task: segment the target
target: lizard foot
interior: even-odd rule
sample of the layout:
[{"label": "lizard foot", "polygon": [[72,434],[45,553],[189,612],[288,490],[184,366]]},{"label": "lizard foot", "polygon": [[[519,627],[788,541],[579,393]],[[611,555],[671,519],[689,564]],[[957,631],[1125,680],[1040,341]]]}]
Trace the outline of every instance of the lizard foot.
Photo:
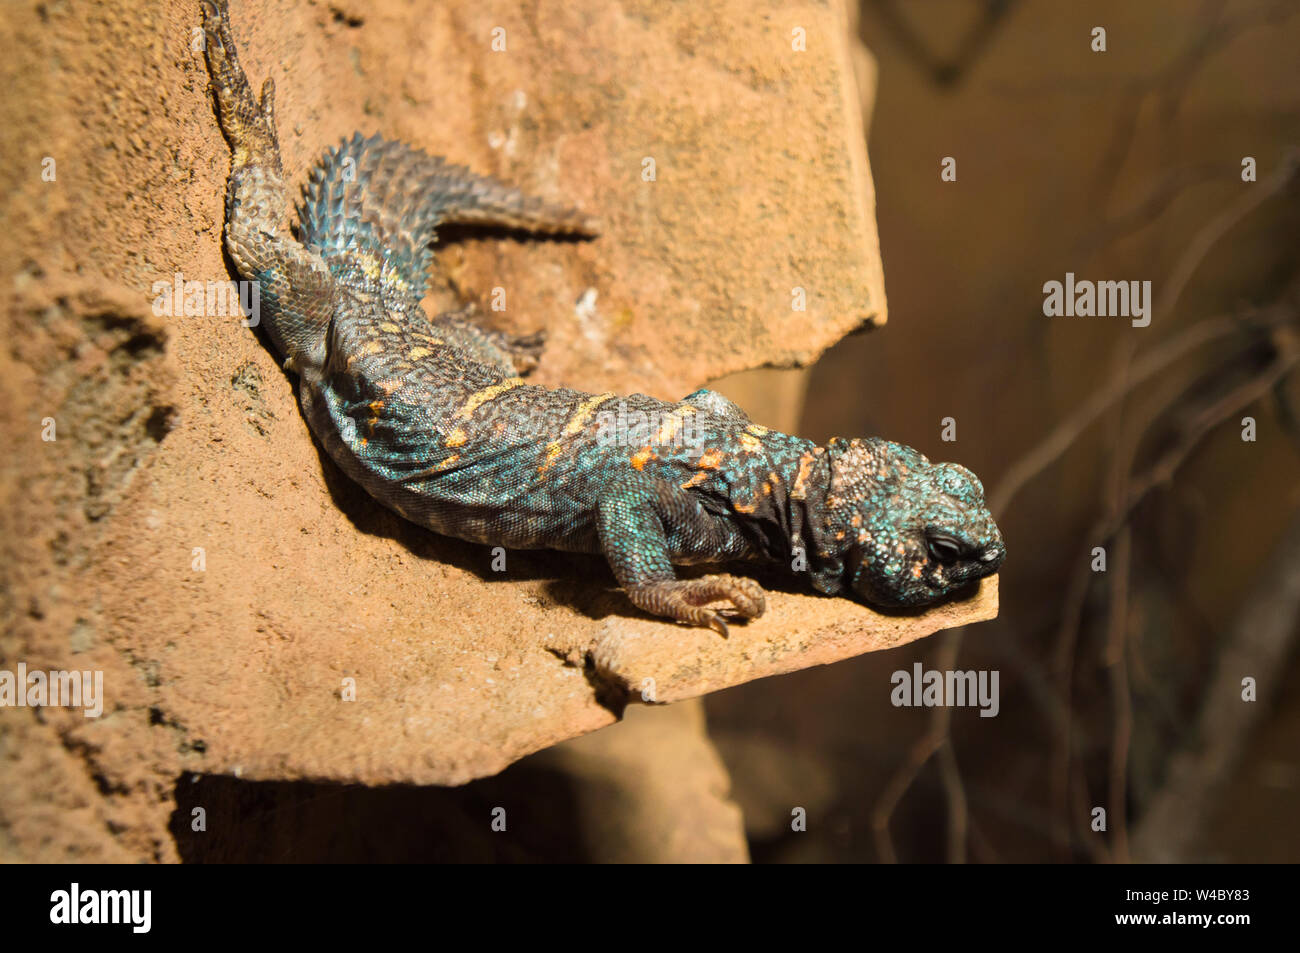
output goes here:
[{"label": "lizard foot", "polygon": [[694,579],[656,582],[628,592],[633,603],[646,611],[693,625],[709,627],[725,637],[730,633],[722,612],[707,608],[708,602],[729,601],[738,616],[748,619],[762,615],[766,607],[765,592],[757,582],[748,578],[725,574],[713,574]]}]

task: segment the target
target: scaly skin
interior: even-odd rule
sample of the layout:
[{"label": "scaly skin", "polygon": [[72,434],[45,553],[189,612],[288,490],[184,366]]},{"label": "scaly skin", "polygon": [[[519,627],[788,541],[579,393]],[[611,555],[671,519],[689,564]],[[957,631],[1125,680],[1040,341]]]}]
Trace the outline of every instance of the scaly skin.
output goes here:
[{"label": "scaly skin", "polygon": [[678,402],[546,388],[525,383],[515,368],[535,358],[537,344],[478,328],[471,309],[430,319],[421,309],[435,227],[443,222],[498,225],[546,234],[596,235],[596,222],[396,142],[355,136],[324,156],[312,173],[300,215],[301,243],[292,238],[274,118],[271,80],[256,99],[238,63],[225,0],[203,0],[206,53],[220,123],[233,151],[227,198],[226,246],[242,278],[261,282],[262,320],[287,367],[298,375],[300,403],[309,426],[342,470],[402,517],[445,535],[518,549],[543,548],[603,554],[632,602],[647,612],[727,632],[724,614],[709,605],[721,601],[743,619],[762,615],[766,595],[754,580],[722,573],[679,581],[673,566],[747,559],[784,563],[825,594],[851,594],[884,607],[925,606],[998,569],[1005,550],[975,475],[955,464],[933,464],[913,449],[876,438],[831,441],[825,447],[754,425],[737,406],[715,392],[699,391]]}]

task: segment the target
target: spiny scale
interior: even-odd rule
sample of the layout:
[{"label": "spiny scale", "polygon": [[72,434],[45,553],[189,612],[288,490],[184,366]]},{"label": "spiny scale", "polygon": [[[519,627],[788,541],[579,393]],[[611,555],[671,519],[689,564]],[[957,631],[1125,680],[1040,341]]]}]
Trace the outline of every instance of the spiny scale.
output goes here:
[{"label": "spiny scale", "polygon": [[598,231],[595,220],[576,211],[555,206],[527,195],[490,177],[482,176],[402,143],[358,134],[327,152],[311,174],[300,213],[303,243],[319,252],[337,277],[363,287],[374,287],[376,263],[410,298],[410,304],[418,303],[425,293],[436,227],[441,224],[486,224],[552,235],[594,236]]}]

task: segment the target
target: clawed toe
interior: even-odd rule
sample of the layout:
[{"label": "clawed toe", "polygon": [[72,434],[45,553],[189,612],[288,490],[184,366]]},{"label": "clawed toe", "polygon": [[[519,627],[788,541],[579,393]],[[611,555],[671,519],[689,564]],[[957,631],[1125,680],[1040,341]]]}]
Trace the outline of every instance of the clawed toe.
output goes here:
[{"label": "clawed toe", "polygon": [[705,607],[714,602],[730,602],[732,615],[744,619],[758,618],[766,609],[765,592],[755,580],[729,575],[710,575],[690,580],[674,580],[652,584],[629,593],[634,603],[647,611],[693,625],[711,628],[725,637],[729,635],[727,619],[723,612]]}]

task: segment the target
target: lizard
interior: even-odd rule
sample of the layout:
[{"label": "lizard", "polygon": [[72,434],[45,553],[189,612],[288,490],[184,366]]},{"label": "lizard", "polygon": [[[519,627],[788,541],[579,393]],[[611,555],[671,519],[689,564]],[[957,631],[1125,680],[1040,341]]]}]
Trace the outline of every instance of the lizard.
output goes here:
[{"label": "lizard", "polygon": [[358,133],[327,151],[312,170],[299,208],[297,235],[288,228],[289,198],[276,130],[273,79],[256,96],[239,64],[226,0],[202,0],[205,56],[219,124],[232,151],[225,203],[225,247],[239,275],[260,285],[260,321],[296,384],[301,413],[322,447],[344,473],[403,519],[444,535],[511,549],[546,549],[602,555],[632,604],[647,613],[729,634],[728,620],[757,618],[766,610],[766,592],[754,578],[722,572],[679,578],[674,567],[755,561],[786,564],[824,595],[852,597],[884,609],[921,607],[944,599],[999,568],[1006,551],[977,476],[958,464],[932,463],[916,449],[877,437],[831,440],[824,445],[756,425],[737,404],[712,390],[699,390],[679,401],[541,387],[520,376],[536,358],[537,342],[481,326],[472,307],[431,317],[422,308],[437,227],[446,224],[489,225],[544,235],[595,238],[599,223],[576,210],[553,205],[402,143]]}]

